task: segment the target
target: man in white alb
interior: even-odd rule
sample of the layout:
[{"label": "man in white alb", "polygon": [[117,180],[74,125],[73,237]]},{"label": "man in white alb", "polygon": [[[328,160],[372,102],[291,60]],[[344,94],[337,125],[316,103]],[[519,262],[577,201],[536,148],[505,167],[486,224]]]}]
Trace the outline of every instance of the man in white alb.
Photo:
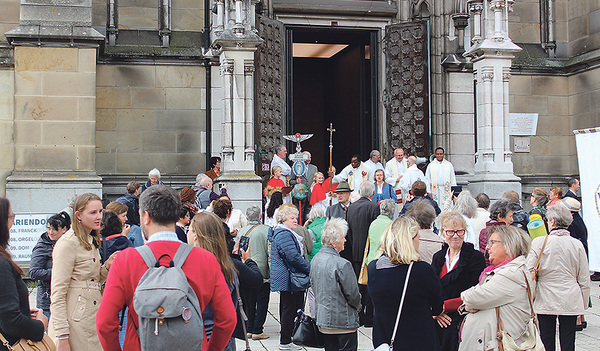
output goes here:
[{"label": "man in white alb", "polygon": [[[406,171],[400,180],[399,185],[401,189],[404,196],[408,194],[412,187],[412,185],[416,180],[422,181],[427,184],[427,180],[425,176],[421,170],[416,166],[417,158],[414,156],[409,156],[407,160],[407,167]],[[430,191],[428,184],[427,186],[427,191]]]},{"label": "man in white alb", "polygon": [[[281,167],[282,171],[280,178],[284,183],[287,187],[290,183],[287,181],[287,177],[291,177],[291,173],[292,169],[288,164],[285,159],[287,155],[287,149],[285,145],[281,143],[275,150],[271,164],[271,169],[276,166]],[[291,203],[292,199],[291,200],[291,195],[287,194],[289,195],[283,197],[284,203]]]},{"label": "man in white alb", "polygon": [[373,173],[374,172],[378,169],[385,170],[383,166],[380,161],[381,159],[381,155],[379,151],[377,150],[372,150],[370,154],[370,158],[368,160],[364,161],[365,164],[373,169]]},{"label": "man in white alb", "polygon": [[391,185],[394,189],[396,193],[397,198],[398,210],[400,210],[405,197],[408,193],[403,194],[400,184],[400,180],[401,180],[408,167],[407,161],[404,156],[404,152],[402,148],[397,148],[394,152],[394,158],[390,159],[386,164],[385,171],[386,182]]},{"label": "man in white alb", "polygon": [[433,198],[442,209],[445,202],[450,195],[452,186],[456,186],[456,180],[453,165],[448,161],[444,159],[444,150],[441,146],[435,149],[435,155],[436,159],[428,165],[425,175]]},{"label": "man in white alb", "polygon": [[351,163],[347,166],[337,175],[335,175],[335,167],[329,173],[329,175],[332,179],[333,183],[338,183],[342,181],[347,181],[352,192],[352,198],[357,198],[360,185],[365,181],[374,181],[374,170],[363,162],[361,162],[358,155],[354,155],[351,160]]}]

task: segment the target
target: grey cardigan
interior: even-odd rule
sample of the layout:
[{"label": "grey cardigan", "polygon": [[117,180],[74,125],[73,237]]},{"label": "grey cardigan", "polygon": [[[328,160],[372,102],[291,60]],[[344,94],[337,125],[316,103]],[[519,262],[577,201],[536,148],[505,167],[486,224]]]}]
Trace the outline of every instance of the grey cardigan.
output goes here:
[{"label": "grey cardigan", "polygon": [[329,246],[323,246],[311,262],[310,279],[315,296],[316,308],[316,324],[320,327],[340,329],[355,329],[359,327],[358,311],[360,308],[360,303],[361,297],[359,291],[356,277],[350,262],[340,256],[337,250]]}]

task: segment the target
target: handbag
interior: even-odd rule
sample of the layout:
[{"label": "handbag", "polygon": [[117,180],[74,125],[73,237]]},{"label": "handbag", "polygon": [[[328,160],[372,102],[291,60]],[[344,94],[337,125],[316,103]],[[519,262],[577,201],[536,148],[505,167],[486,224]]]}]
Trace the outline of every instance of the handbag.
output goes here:
[{"label": "handbag", "polygon": [[367,285],[368,281],[368,274],[366,260],[367,257],[369,252],[370,242],[369,238],[367,236],[367,240],[365,249],[362,263],[361,268],[358,279],[358,284],[365,285]]},{"label": "handbag", "polygon": [[537,281],[537,274],[540,269],[541,269],[540,264],[540,260],[544,251],[548,238],[549,234],[547,234],[544,240],[544,242],[537,260],[535,265],[531,272],[531,277],[532,281]]},{"label": "handbag", "polygon": [[5,347],[10,351],[55,351],[56,349],[54,342],[50,338],[47,334],[44,334],[43,339],[40,341],[36,342],[22,338],[17,342],[11,346],[6,338],[0,333],[0,339]]},{"label": "handbag", "polygon": [[298,311],[298,315],[295,320],[295,324],[293,332],[292,340],[295,344],[308,347],[323,348],[324,346],[324,339],[323,335],[319,330],[315,319],[305,314],[301,311]]},{"label": "handbag", "polygon": [[535,317],[535,313],[532,305],[531,292],[530,286],[525,273],[523,273],[526,281],[527,286],[528,300],[530,305],[531,313],[530,319],[527,324],[526,332],[529,336],[528,339],[519,345],[514,340],[510,334],[503,330],[503,325],[499,313],[499,307],[496,307],[497,325],[497,331],[498,347],[499,351],[545,351],[544,345],[541,339],[540,332]]},{"label": "handbag", "polygon": [[391,341],[389,345],[384,343],[375,348],[374,351],[392,351],[393,349],[394,341],[399,323],[402,309],[405,297],[410,274],[413,266],[413,262],[411,262],[408,269],[403,289],[402,296],[400,302],[396,320],[392,336],[391,337]]},{"label": "handbag", "polygon": [[296,272],[289,270],[290,274],[290,288],[292,292],[307,290],[310,285],[310,279],[308,274],[301,272]]}]

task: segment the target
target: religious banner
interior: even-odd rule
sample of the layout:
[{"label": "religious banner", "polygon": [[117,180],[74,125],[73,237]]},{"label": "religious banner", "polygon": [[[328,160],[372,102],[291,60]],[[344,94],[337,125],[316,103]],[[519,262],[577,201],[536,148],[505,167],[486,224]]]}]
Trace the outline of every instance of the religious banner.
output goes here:
[{"label": "religious banner", "polygon": [[590,271],[600,271],[600,172],[597,171],[597,164],[589,161],[597,159],[597,151],[600,145],[600,127],[596,128],[584,129],[574,131],[576,142],[581,187],[580,191],[582,200],[582,216],[588,231],[589,265]]}]

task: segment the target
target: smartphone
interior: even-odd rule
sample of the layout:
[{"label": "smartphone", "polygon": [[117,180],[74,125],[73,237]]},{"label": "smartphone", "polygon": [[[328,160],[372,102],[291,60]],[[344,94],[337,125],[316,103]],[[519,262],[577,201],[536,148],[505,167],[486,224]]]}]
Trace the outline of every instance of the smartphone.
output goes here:
[{"label": "smartphone", "polygon": [[455,192],[454,193],[455,198],[456,196],[457,198],[459,194],[460,194],[462,190],[462,186],[451,186],[451,191]]},{"label": "smartphone", "polygon": [[240,253],[241,255],[241,250],[247,251],[248,249],[249,241],[249,237],[245,236],[241,236],[239,240],[239,245]]}]

